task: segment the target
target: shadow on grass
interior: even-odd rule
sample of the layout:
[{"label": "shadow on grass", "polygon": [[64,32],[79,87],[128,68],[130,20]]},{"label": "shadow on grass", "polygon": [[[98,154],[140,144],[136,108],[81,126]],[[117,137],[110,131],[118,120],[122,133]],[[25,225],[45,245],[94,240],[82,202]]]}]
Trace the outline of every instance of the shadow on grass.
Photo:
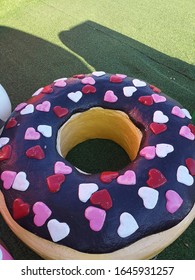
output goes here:
[{"label": "shadow on grass", "polygon": [[[88,21],[75,27],[68,31],[63,31],[58,35],[64,45],[80,56],[97,70],[102,70],[112,73],[124,73],[130,76],[134,76],[154,84],[159,87],[166,93],[180,102],[188,109],[192,112],[195,107],[194,83],[195,71],[194,66],[188,64],[178,59],[170,57],[139,42],[93,22]],[[29,98],[34,91],[40,87],[49,83],[55,79],[66,76],[70,76],[77,73],[89,73],[89,68],[70,52],[56,45],[35,36],[4,26],[0,26],[0,82],[6,89],[10,95],[13,106]],[[195,224],[193,223],[187,231],[172,245],[161,254],[157,258],[166,259],[195,259],[195,247],[194,236]],[[17,259],[39,259],[36,255],[24,245],[20,243],[16,237],[10,232],[1,218],[0,223],[1,236],[10,250]]]},{"label": "shadow on grass", "polygon": [[195,68],[194,66],[180,60],[166,55],[137,41],[112,30],[91,21],[87,21],[67,31],[64,31],[59,34],[61,41],[69,48],[82,57],[97,70],[103,70],[110,73],[121,73],[140,78],[156,85],[173,98],[177,99],[186,108],[193,110],[195,109],[195,95],[194,91],[195,85]]}]

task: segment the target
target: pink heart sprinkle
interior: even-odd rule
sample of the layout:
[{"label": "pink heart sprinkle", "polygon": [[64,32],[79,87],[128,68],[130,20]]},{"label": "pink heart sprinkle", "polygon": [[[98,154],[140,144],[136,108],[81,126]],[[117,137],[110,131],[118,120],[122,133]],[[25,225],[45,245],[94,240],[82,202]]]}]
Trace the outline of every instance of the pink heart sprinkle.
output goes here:
[{"label": "pink heart sprinkle", "polygon": [[51,103],[49,101],[45,101],[42,103],[37,105],[36,108],[38,111],[47,112],[49,112],[51,107]]},{"label": "pink heart sprinkle", "polygon": [[93,85],[95,84],[95,80],[91,77],[86,77],[84,78],[80,81],[84,84],[88,84]]},{"label": "pink heart sprinkle", "polygon": [[166,207],[167,211],[171,213],[172,214],[176,212],[181,206],[183,202],[183,200],[178,193],[172,190],[168,190],[165,195],[167,200]]},{"label": "pink heart sprinkle", "polygon": [[11,188],[15,179],[15,178],[17,174],[17,173],[13,171],[9,171],[7,170],[3,172],[2,171],[1,178],[2,182],[3,180],[3,187],[7,190]]},{"label": "pink heart sprinkle", "polygon": [[182,126],[179,132],[180,135],[190,140],[194,140],[195,139],[195,135],[193,134],[188,126]]},{"label": "pink heart sprinkle", "polygon": [[48,218],[50,217],[52,212],[47,205],[42,202],[36,202],[33,206],[33,211],[35,215],[34,218],[34,224],[39,227],[43,226]]},{"label": "pink heart sprinkle", "polygon": [[65,87],[66,85],[66,84],[65,80],[57,80],[54,84],[54,86],[59,87]]},{"label": "pink heart sprinkle", "polygon": [[153,159],[153,157],[154,159],[156,154],[156,150],[155,146],[146,146],[148,147],[144,147],[140,152],[140,155],[144,157],[149,160]]},{"label": "pink heart sprinkle", "polygon": [[28,127],[25,133],[24,139],[27,140],[36,140],[40,139],[40,133],[36,131],[33,127],[29,127],[29,129]]},{"label": "pink heart sprinkle", "polygon": [[25,102],[18,104],[15,109],[15,111],[19,111],[24,108],[27,104],[28,103],[23,103]]},{"label": "pink heart sprinkle", "polygon": [[158,94],[152,94],[152,97],[155,103],[159,103],[167,101],[166,100],[166,98],[165,97]]},{"label": "pink heart sprinkle", "polygon": [[65,174],[67,175],[71,173],[72,172],[72,168],[66,165],[65,164],[65,163],[59,161],[55,163],[54,168],[54,173],[57,174]]},{"label": "pink heart sprinkle", "polygon": [[106,214],[105,210],[101,209],[91,206],[89,206],[85,211],[85,216],[90,222],[90,228],[94,231],[100,231],[102,228],[104,224],[106,216]]},{"label": "pink heart sprinkle", "polygon": [[104,101],[112,103],[115,103],[118,99],[118,98],[114,93],[113,91],[110,90],[106,91],[106,92],[104,96]]},{"label": "pink heart sprinkle", "polygon": [[117,178],[117,180],[118,184],[127,185],[135,185],[136,183],[136,176],[134,171],[130,170],[127,171],[122,175]]},{"label": "pink heart sprinkle", "polygon": [[174,115],[175,115],[181,118],[185,118],[185,114],[184,113],[178,106],[174,106],[172,109],[171,113]]}]

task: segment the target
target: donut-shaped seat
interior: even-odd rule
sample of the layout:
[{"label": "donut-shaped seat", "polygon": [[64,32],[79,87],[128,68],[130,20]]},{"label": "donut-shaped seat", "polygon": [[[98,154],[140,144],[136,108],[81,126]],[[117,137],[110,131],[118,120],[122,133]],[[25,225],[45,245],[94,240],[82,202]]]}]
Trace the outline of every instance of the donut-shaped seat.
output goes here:
[{"label": "donut-shaped seat", "polygon": [[[81,74],[68,78],[61,78],[44,87],[37,90],[29,100],[17,106],[6,123],[0,139],[0,188],[2,192],[0,196],[1,213],[9,226],[18,237],[42,257],[48,259],[150,259],[178,238],[194,219],[195,213],[195,140],[194,126],[191,122],[191,114],[177,102],[166,95],[158,88],[141,80],[120,74],[107,74],[101,70],[88,75]],[[105,170],[98,174],[87,174],[66,160],[67,153],[78,144],[89,139],[108,139],[114,141],[124,149],[130,158],[130,163],[122,169],[115,171]]]}]

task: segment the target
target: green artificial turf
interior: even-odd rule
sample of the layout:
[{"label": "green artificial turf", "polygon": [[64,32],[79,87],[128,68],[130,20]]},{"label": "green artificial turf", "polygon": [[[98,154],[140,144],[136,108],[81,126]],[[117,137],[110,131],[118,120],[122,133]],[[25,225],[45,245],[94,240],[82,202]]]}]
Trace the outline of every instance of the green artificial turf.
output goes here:
[{"label": "green artificial turf", "polygon": [[[67,77],[79,73],[88,73],[94,70],[102,70],[112,73],[122,73],[140,78],[159,87],[164,92],[177,100],[192,113],[195,111],[195,55],[194,51],[195,9],[195,2],[191,0],[167,0],[163,1],[155,0],[123,0],[119,1],[105,0],[92,1],[88,0],[83,1],[57,0],[0,0],[0,82],[6,89],[10,96],[13,107],[27,99],[39,88],[60,77]],[[107,164],[107,168],[116,168],[126,165],[127,156],[121,148],[108,141],[93,140],[76,147],[69,155],[69,160],[87,171],[94,172],[106,168],[103,164]],[[193,223],[182,236],[158,256],[159,259],[195,259],[195,223]],[[0,236],[16,259],[39,259],[39,257],[18,240],[1,219],[0,224]],[[83,161],[89,150],[94,155],[95,163],[88,160]],[[120,159],[116,166],[111,165],[117,162],[109,156],[118,154]]]}]

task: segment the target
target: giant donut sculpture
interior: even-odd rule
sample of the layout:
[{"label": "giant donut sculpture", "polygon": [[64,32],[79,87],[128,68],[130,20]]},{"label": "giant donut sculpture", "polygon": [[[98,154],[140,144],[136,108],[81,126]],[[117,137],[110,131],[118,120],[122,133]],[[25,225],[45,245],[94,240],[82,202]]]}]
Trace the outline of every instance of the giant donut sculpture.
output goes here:
[{"label": "giant donut sculpture", "polygon": [[[195,217],[195,140],[194,126],[191,122],[191,114],[178,103],[164,94],[156,87],[136,78],[131,78],[121,74],[107,74],[101,70],[88,75],[82,74],[56,80],[49,85],[37,90],[29,100],[18,105],[6,123],[0,139],[0,187],[2,192],[0,198],[1,213],[9,226],[18,237],[42,257],[48,259],[150,259],[171,243],[188,227]],[[120,145],[128,154],[131,161],[126,167],[118,171],[105,171],[99,174],[87,174],[79,170],[66,160],[67,153],[78,144],[86,140],[95,138],[110,139]]]}]

